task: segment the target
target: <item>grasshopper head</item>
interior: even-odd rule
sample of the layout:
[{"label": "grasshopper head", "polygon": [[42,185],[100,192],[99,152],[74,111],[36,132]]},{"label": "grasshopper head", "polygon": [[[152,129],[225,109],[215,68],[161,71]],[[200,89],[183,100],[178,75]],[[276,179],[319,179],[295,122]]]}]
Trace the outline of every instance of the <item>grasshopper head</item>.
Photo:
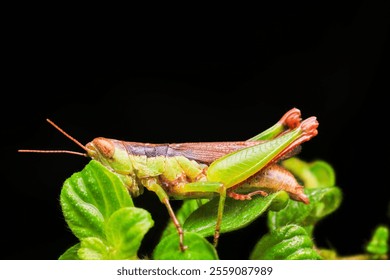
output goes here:
[{"label": "grasshopper head", "polygon": [[90,142],[86,146],[86,150],[89,157],[100,162],[108,168],[117,173],[124,175],[128,175],[132,173],[132,165],[127,153],[120,141],[99,137]]}]

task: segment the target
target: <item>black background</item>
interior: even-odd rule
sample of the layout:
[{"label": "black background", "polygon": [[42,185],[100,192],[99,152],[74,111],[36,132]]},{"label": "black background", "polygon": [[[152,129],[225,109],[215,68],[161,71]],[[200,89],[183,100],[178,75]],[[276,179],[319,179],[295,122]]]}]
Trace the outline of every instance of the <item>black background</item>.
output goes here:
[{"label": "black background", "polygon": [[[17,149],[80,149],[48,124],[44,119],[49,118],[84,144],[99,136],[124,140],[156,143],[167,142],[245,140],[274,124],[288,110],[295,107],[300,109],[303,117],[316,116],[320,124],[318,136],[304,144],[300,157],[308,161],[322,159],[331,164],[336,172],[336,181],[344,196],[342,204],[338,210],[319,223],[314,234],[316,244],[326,248],[334,248],[342,255],[361,254],[376,225],[389,223],[388,142],[388,104],[384,99],[389,92],[388,64],[389,60],[388,23],[388,5],[380,1],[357,1],[352,4],[332,4],[328,2],[279,4],[263,6],[254,11],[250,6],[241,13],[233,7],[228,11],[201,9],[193,14],[191,8],[169,13],[146,10],[129,9],[128,15],[102,14],[86,10],[76,15],[75,10],[59,15],[56,11],[40,16],[31,16],[15,22],[16,29],[10,32],[9,51],[5,54],[11,63],[5,67],[1,117],[1,138],[3,143],[1,209],[2,259],[56,259],[77,241],[66,225],[58,202],[62,182],[75,172],[80,171],[89,160],[70,155],[19,154]],[[266,230],[265,219],[260,219],[244,230],[222,235],[219,246],[220,259],[247,259],[249,250]],[[135,200],[136,205],[144,207],[152,213],[156,225],[147,233],[140,254],[147,254],[155,245],[168,217],[165,209],[154,194],[147,193]],[[181,202],[175,201],[172,206],[178,207]]]}]

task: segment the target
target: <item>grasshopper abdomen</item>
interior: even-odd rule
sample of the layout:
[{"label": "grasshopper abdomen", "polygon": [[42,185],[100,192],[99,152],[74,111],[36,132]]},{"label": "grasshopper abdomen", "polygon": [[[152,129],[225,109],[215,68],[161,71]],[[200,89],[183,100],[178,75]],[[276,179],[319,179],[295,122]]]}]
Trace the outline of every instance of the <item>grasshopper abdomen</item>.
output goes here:
[{"label": "grasshopper abdomen", "polygon": [[232,191],[228,195],[236,199],[242,200],[245,199],[250,199],[252,195],[257,194],[267,195],[267,193],[281,191],[286,191],[289,195],[291,199],[302,202],[309,205],[309,199],[304,193],[304,187],[300,185],[293,174],[286,169],[277,164],[272,164],[249,178],[245,181],[233,189],[242,192],[246,192],[246,194],[237,193]]}]

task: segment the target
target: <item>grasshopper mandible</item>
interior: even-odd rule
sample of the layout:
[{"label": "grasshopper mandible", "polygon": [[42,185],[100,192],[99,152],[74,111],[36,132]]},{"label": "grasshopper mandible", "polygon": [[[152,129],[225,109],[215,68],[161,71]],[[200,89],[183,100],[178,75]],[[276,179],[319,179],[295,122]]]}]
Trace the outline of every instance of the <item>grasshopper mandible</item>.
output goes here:
[{"label": "grasshopper mandible", "polygon": [[47,120],[53,126],[87,152],[83,153],[64,150],[19,150],[19,152],[66,153],[85,156],[98,161],[119,176],[133,197],[141,196],[144,187],[155,193],[166,208],[179,234],[179,247],[182,251],[186,249],[183,230],[170,204],[171,199],[182,200],[186,199],[209,198],[219,194],[219,201],[213,243],[216,247],[218,242],[226,196],[239,200],[251,199],[252,195],[260,195],[265,196],[272,192],[283,190],[287,192],[291,199],[308,204],[310,199],[303,193],[303,188],[291,173],[279,165],[278,162],[291,156],[296,153],[301,144],[317,135],[318,120],[313,116],[301,121],[300,109],[292,108],[273,126],[261,133],[245,141],[215,142],[194,142],[165,144],[157,144],[123,141],[101,137],[97,137],[84,146],[51,121]]}]

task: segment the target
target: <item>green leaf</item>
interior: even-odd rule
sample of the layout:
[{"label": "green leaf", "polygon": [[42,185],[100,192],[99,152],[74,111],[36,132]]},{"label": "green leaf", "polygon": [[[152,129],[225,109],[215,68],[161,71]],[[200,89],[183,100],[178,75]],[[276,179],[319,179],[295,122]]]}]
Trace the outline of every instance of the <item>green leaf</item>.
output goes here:
[{"label": "green leaf", "polygon": [[[265,197],[259,196],[255,196],[250,200],[241,201],[232,199],[228,197],[226,199],[220,232],[222,233],[236,230],[244,227],[248,225],[265,212],[272,203],[275,198],[279,198],[280,192],[272,193]],[[211,236],[214,234],[217,217],[217,212],[219,200],[219,197],[216,197],[193,212],[185,222],[183,227],[185,231],[196,232],[203,236]]]},{"label": "green leaf", "polygon": [[205,238],[195,233],[185,232],[184,235],[184,244],[189,247],[183,252],[179,249],[179,237],[177,233],[170,234],[162,239],[159,243],[154,250],[153,255],[153,260],[218,260],[218,256],[216,251],[213,245],[208,242]]},{"label": "green leaf", "polygon": [[154,223],[149,212],[143,209],[134,207],[129,207],[125,208],[122,208],[112,214],[110,218],[107,221],[105,227],[106,241],[96,237],[91,237],[83,238],[80,243],[67,250],[60,258],[61,259],[101,260],[114,259],[138,259],[137,252],[140,246],[142,240],[147,231],[152,227]]},{"label": "green leaf", "polygon": [[366,252],[373,255],[385,255],[388,253],[389,247],[388,249],[389,235],[389,228],[385,226],[381,225],[376,228],[371,239],[365,248]]},{"label": "green leaf", "polygon": [[133,206],[132,200],[121,180],[117,176],[95,160],[91,160],[81,172],[75,173],[64,182],[60,197],[60,202],[65,219],[72,232],[80,239],[91,237],[96,237],[104,240],[105,236],[104,231],[104,226],[105,220],[109,218],[111,214],[122,207],[128,207]]},{"label": "green leaf", "polygon": [[59,260],[80,260],[79,256],[78,255],[78,251],[80,247],[80,243],[77,243],[65,251],[59,258]]},{"label": "green leaf", "polygon": [[279,191],[275,196],[272,201],[269,207],[269,211],[270,210],[277,212],[285,208],[290,200],[289,194],[285,191]]},{"label": "green leaf", "polygon": [[313,199],[313,207],[307,219],[307,223],[314,225],[318,221],[328,215],[332,213],[337,209],[338,209],[341,203],[342,199],[342,194],[341,190],[337,187],[331,187],[327,188],[317,189],[310,191],[310,195]]},{"label": "green leaf", "polygon": [[333,212],[340,206],[342,198],[342,194],[340,189],[336,187],[331,187],[325,188],[317,188],[305,189],[305,193],[309,198],[310,202],[309,206],[300,202],[289,200],[288,205],[283,209],[277,212],[271,211],[268,212],[268,226],[270,230],[274,230],[280,227],[290,224],[297,224],[306,227],[311,232],[312,227],[321,219]]},{"label": "green leaf", "polygon": [[313,248],[313,243],[306,230],[299,226],[291,224],[277,229],[266,234],[258,241],[250,255],[249,259],[252,260],[319,260],[321,258]]},{"label": "green leaf", "polygon": [[147,232],[154,224],[154,222],[151,217],[150,213],[143,209],[134,207],[126,207],[128,208],[123,208],[115,212],[108,220],[105,227],[106,231],[107,241],[110,246],[110,259],[137,259],[137,252],[141,244],[141,242]]},{"label": "green leaf", "polygon": [[302,160],[296,157],[292,157],[283,161],[282,165],[296,176],[303,181],[303,185],[307,188],[314,188],[331,187],[335,185],[335,172],[331,165],[324,161],[320,160],[314,161],[309,163]]},{"label": "green leaf", "polygon": [[108,259],[109,248],[101,239],[94,237],[88,237],[90,238],[86,238],[82,239],[80,248],[78,251],[78,256],[83,260],[103,260]]}]

